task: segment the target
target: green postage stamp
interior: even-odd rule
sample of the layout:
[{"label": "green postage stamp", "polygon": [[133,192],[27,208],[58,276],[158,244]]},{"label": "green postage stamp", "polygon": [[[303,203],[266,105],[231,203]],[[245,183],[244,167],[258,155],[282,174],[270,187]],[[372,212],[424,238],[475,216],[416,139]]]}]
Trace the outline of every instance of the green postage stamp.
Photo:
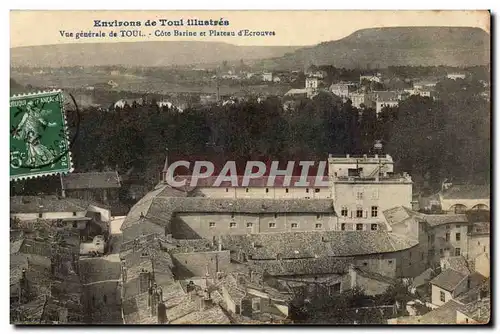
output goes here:
[{"label": "green postage stamp", "polygon": [[51,91],[22,95],[18,95],[10,97],[10,180],[24,179],[72,172],[71,155],[69,149],[69,137],[63,105],[63,96],[61,91]]}]

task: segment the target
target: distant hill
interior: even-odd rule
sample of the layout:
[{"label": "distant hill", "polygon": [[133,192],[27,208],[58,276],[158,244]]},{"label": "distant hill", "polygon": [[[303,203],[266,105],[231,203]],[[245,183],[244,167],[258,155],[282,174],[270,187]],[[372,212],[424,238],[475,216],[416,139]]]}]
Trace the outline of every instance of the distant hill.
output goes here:
[{"label": "distant hill", "polygon": [[238,46],[226,43],[212,42],[188,41],[184,42],[178,41],[157,41],[153,42],[92,43],[51,45],[11,48],[11,66],[51,67],[70,66],[99,66],[112,65],[135,66],[179,66],[193,64],[218,63],[243,60],[249,60],[280,57],[301,47],[296,46]]},{"label": "distant hill", "polygon": [[355,68],[374,68],[379,67],[412,65],[413,66],[435,66],[439,65],[458,66],[488,65],[490,61],[490,35],[480,28],[454,27],[389,27],[387,28],[375,28],[359,30],[344,38],[336,41],[325,42],[312,47],[303,48],[284,56],[257,62],[260,66],[268,68],[291,69],[302,69],[310,64],[321,65],[331,64],[336,67]]}]

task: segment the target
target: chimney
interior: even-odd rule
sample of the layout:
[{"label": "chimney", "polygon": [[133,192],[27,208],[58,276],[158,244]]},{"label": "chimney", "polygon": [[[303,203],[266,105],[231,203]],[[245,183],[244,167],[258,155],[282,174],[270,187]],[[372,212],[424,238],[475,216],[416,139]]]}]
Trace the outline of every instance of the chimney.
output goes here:
[{"label": "chimney", "polygon": [[221,252],[222,250],[222,243],[221,236],[219,236],[217,242],[218,251]]}]

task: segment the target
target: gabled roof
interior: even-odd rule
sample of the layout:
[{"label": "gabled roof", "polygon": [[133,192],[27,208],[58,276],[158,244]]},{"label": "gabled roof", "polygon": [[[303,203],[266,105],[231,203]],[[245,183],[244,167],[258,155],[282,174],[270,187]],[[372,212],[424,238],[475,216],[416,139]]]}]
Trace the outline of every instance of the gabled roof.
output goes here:
[{"label": "gabled roof", "polygon": [[448,189],[440,193],[443,199],[489,199],[490,197],[491,189],[489,185],[476,185],[466,184],[460,185],[456,184],[458,185],[453,185]]},{"label": "gabled roof", "polygon": [[452,269],[447,269],[444,271],[430,282],[430,283],[452,293],[462,281],[467,278],[467,275],[459,272]]},{"label": "gabled roof", "polygon": [[417,288],[426,284],[434,277],[438,274],[431,268],[429,268],[414,278],[412,283],[412,287]]},{"label": "gabled roof", "polygon": [[441,260],[443,263],[447,263],[446,269],[452,269],[463,274],[468,275],[471,273],[471,272],[468,266],[467,260],[462,256],[453,256],[455,257],[450,257],[444,258]]},{"label": "gabled roof", "polygon": [[120,188],[121,186],[120,178],[117,172],[113,171],[114,172],[100,172],[78,173],[72,173],[62,176],[64,186],[66,190],[87,189],[101,189]]},{"label": "gabled roof", "polygon": [[56,196],[12,196],[10,199],[10,213],[32,213],[55,212],[76,212],[87,211],[89,204],[89,202],[83,200],[72,198],[59,198]]},{"label": "gabled roof", "polygon": [[412,323],[425,324],[456,324],[457,318],[457,311],[463,306],[452,299],[443,305],[427,313],[420,317],[417,321]]}]

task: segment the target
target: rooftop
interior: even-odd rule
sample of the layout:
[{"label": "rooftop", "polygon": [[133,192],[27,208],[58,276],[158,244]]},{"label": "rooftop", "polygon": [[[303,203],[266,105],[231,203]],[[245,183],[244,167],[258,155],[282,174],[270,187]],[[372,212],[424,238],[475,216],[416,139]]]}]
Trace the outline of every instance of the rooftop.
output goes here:
[{"label": "rooftop", "polygon": [[427,222],[431,227],[437,226],[454,223],[468,223],[467,215],[463,214],[420,214],[421,218]]},{"label": "rooftop", "polygon": [[[197,181],[196,187],[208,187],[223,188],[240,187],[244,188],[249,187],[282,187],[280,188],[290,187],[315,188],[316,176],[309,176],[305,179],[308,185],[295,185],[301,178],[301,176],[291,176],[288,181],[284,176],[276,176],[274,180],[270,180],[270,176],[264,176],[256,178],[252,178],[248,180],[248,185],[243,187],[244,176],[236,176],[237,183],[234,187],[230,181],[224,181],[219,184],[221,185],[215,185],[218,176],[210,176],[212,177],[202,178]],[[192,176],[188,175],[181,175],[173,177],[176,182],[186,181],[186,185],[189,189],[189,185],[191,182]],[[328,176],[319,177],[319,180],[328,182],[329,180]],[[268,186],[268,181],[272,182],[272,184]]]},{"label": "rooftop", "polygon": [[439,275],[433,279],[430,283],[452,293],[458,285],[465,279],[467,278],[467,275],[452,269],[446,269]]},{"label": "rooftop", "polygon": [[443,305],[427,313],[422,316],[414,323],[423,324],[456,324],[457,320],[457,311],[463,306],[452,299]]},{"label": "rooftop", "polygon": [[443,258],[441,261],[446,264],[446,269],[451,269],[465,275],[469,275],[471,272],[468,266],[467,260],[462,256],[453,256],[455,257],[451,257]]},{"label": "rooftop", "polygon": [[32,213],[55,212],[78,212],[87,211],[89,204],[89,202],[82,200],[71,198],[60,198],[56,196],[10,196],[10,213]]},{"label": "rooftop", "polygon": [[111,172],[100,172],[78,173],[72,173],[62,176],[64,186],[66,190],[87,189],[101,189],[116,188],[120,188],[121,184],[119,174],[115,171]]},{"label": "rooftop", "polygon": [[459,309],[460,312],[480,323],[487,323],[490,321],[491,313],[491,302],[490,298],[484,298],[468,304]]}]

